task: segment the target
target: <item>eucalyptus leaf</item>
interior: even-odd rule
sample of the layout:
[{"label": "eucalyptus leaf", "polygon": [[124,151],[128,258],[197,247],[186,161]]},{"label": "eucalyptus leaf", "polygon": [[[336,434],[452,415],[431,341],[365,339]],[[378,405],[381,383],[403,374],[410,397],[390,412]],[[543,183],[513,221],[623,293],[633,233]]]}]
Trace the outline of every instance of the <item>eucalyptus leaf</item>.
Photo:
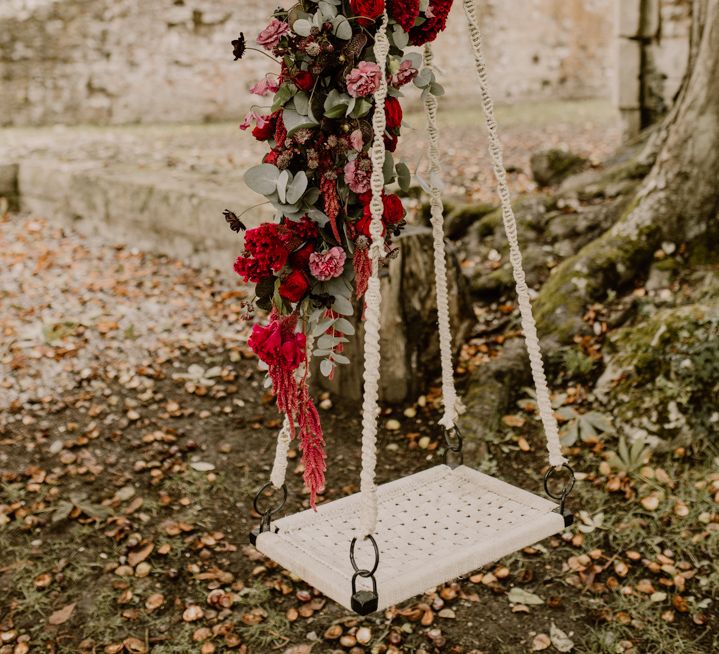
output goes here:
[{"label": "eucalyptus leaf", "polygon": [[293,102],[295,109],[297,113],[303,116],[309,116],[309,97],[305,92],[301,91],[294,95]]},{"label": "eucalyptus leaf", "polygon": [[335,319],[331,318],[327,318],[320,321],[316,324],[312,331],[312,335],[316,337],[321,335],[325,333],[335,323]]},{"label": "eucalyptus leaf", "polygon": [[418,75],[414,78],[414,84],[419,88],[424,88],[428,86],[432,83],[434,76],[432,72],[429,68],[424,68],[419,71]]},{"label": "eucalyptus leaf", "polygon": [[334,323],[334,329],[343,334],[350,335],[355,335],[355,327],[347,319],[343,318],[338,318]]},{"label": "eucalyptus leaf", "polygon": [[321,211],[315,208],[307,210],[306,214],[309,217],[321,227],[324,227],[329,221],[329,217]]},{"label": "eucalyptus leaf", "polygon": [[395,167],[396,172],[397,176],[397,180],[401,190],[406,193],[409,191],[411,184],[411,174],[409,169],[405,162],[398,162]]},{"label": "eucalyptus leaf", "polygon": [[316,187],[312,187],[307,189],[303,196],[303,204],[309,207],[313,206],[316,203],[320,196],[320,189]]},{"label": "eucalyptus leaf", "polygon": [[310,35],[312,28],[312,24],[309,20],[303,19],[299,19],[294,21],[292,25],[292,30],[300,36],[306,37]]},{"label": "eucalyptus leaf", "polygon": [[273,100],[271,111],[274,112],[283,107],[297,92],[297,87],[293,84],[283,84],[276,93]]},{"label": "eucalyptus leaf", "polygon": [[308,179],[306,173],[301,169],[295,176],[288,186],[287,189],[286,201],[290,204],[296,204],[305,192],[308,185]]},{"label": "eucalyptus leaf", "polygon": [[400,25],[396,24],[393,28],[392,33],[392,40],[395,46],[401,50],[405,49],[409,43],[409,35]]},{"label": "eucalyptus leaf", "polygon": [[247,170],[244,176],[244,181],[250,189],[262,195],[270,195],[276,191],[277,186],[277,182],[280,172],[278,168],[271,164],[260,164]]},{"label": "eucalyptus leaf", "polygon": [[289,203],[286,197],[287,188],[290,178],[290,172],[287,170],[282,170],[277,180],[277,192],[279,201],[283,204]]},{"label": "eucalyptus leaf", "polygon": [[292,109],[285,108],[282,116],[284,124],[289,136],[300,129],[316,127],[318,123],[310,116],[305,116]]},{"label": "eucalyptus leaf", "polygon": [[329,350],[321,349],[315,349],[313,353],[313,356],[318,357],[326,357],[333,353]]},{"label": "eucalyptus leaf", "polygon": [[342,40],[349,40],[352,38],[353,34],[352,28],[349,22],[346,18],[342,16],[338,16],[336,21],[334,24],[334,35],[338,38]]},{"label": "eucalyptus leaf", "polygon": [[318,338],[317,343],[317,347],[320,349],[324,349],[331,350],[339,343],[339,339],[329,334],[324,334]]},{"label": "eucalyptus leaf", "polygon": [[431,94],[437,97],[442,97],[445,93],[444,87],[440,84],[435,81],[430,84],[429,89]]},{"label": "eucalyptus leaf", "polygon": [[320,364],[320,370],[322,374],[326,377],[330,376],[334,368],[333,363],[328,359],[324,359]]},{"label": "eucalyptus leaf", "polygon": [[395,169],[394,160],[392,155],[389,151],[385,151],[385,158],[383,166],[383,170],[384,180],[385,185],[389,184],[393,182],[395,178]]},{"label": "eucalyptus leaf", "polygon": [[360,118],[366,116],[372,108],[372,103],[367,100],[363,98],[357,98],[354,106],[350,113],[350,117],[355,118]]},{"label": "eucalyptus leaf", "polygon": [[337,16],[337,10],[334,5],[329,3],[324,0],[320,0],[318,4],[320,10],[324,18],[332,19]]},{"label": "eucalyptus leaf", "polygon": [[346,298],[338,294],[335,298],[332,308],[335,312],[345,316],[353,315],[354,309],[351,302]]},{"label": "eucalyptus leaf", "polygon": [[350,363],[350,359],[344,355],[338,353],[334,353],[332,358],[335,363],[344,364],[342,365],[347,365]]}]

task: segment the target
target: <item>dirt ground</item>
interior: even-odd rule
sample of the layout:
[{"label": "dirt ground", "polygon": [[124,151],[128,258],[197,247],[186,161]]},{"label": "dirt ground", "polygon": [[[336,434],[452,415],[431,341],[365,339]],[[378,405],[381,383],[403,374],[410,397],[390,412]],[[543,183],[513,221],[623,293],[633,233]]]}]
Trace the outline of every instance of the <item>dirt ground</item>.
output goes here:
[{"label": "dirt ground", "polygon": [[[623,436],[609,432],[578,440],[568,449],[579,480],[570,504],[579,519],[566,533],[365,620],[350,615],[263,557],[248,544],[248,534],[259,518],[251,512],[253,492],[268,480],[280,420],[246,344],[247,326],[240,318],[245,289],[219,272],[194,269],[169,258],[88,239],[36,216],[4,214],[0,224],[0,654],[120,652],[167,654],[230,652],[301,654],[330,652],[504,654],[545,651],[608,654],[704,654],[719,651],[719,510],[719,462],[711,446],[623,452]],[[432,388],[412,405],[388,408],[381,417],[379,482],[420,470],[442,459],[438,388]],[[507,143],[515,190],[533,190],[527,171],[528,152],[539,146],[585,143],[580,152],[598,161],[613,147],[618,134],[590,115],[564,127],[540,134],[551,117],[519,109]],[[545,449],[530,399],[523,397],[491,441],[481,470],[540,493]],[[324,396],[320,409],[328,444],[328,486],[322,502],[358,490],[360,420],[356,408]],[[600,356],[606,334],[581,345],[594,359],[577,355],[567,364],[576,371],[552,380],[564,425],[585,425],[576,415],[603,410],[582,382],[581,369]],[[488,167],[466,168],[474,147],[450,152],[448,179],[451,194],[481,201],[491,189]],[[458,382],[518,333],[478,329],[463,354]],[[308,506],[295,451],[287,513]],[[514,310],[510,300],[481,307],[482,324],[504,324]],[[664,289],[641,295],[648,315],[667,297]],[[699,287],[692,278],[672,280],[673,298]],[[456,114],[448,128],[457,143],[470,121]],[[604,308],[594,307],[590,319],[603,322]]]}]

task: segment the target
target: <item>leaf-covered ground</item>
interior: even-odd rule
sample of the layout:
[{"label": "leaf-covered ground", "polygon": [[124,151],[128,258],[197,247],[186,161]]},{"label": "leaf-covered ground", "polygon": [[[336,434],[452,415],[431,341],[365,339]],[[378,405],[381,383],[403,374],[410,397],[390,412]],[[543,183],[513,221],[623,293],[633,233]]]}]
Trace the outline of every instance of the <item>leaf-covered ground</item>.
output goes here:
[{"label": "leaf-covered ground", "polygon": [[[379,615],[357,620],[255,552],[246,537],[259,518],[252,514],[251,496],[268,478],[279,419],[246,345],[247,327],[240,317],[246,290],[216,272],[195,270],[168,258],[90,240],[34,216],[4,215],[0,225],[0,654],[119,652],[170,654],[233,652],[298,654],[332,652],[491,654],[551,652],[700,654],[719,650],[719,491],[716,390],[719,379],[716,264],[689,265],[680,245],[667,244],[645,285],[588,310],[585,319],[594,335],[578,337],[552,378],[555,406],[579,481],[570,503],[579,519],[568,532]],[[6,147],[61,150],[69,157],[123,159],[141,167],[183,167],[214,175],[238,168],[236,127],[215,126],[204,128],[149,128],[54,132],[17,130],[4,134]],[[619,134],[603,106],[576,102],[572,107],[543,104],[501,110],[512,189],[533,191],[528,154],[539,148],[566,145],[597,162],[616,146]],[[386,410],[381,419],[379,480],[383,482],[436,463],[442,458],[436,388],[411,405]],[[522,393],[490,438],[481,469],[540,493],[546,459],[530,393]],[[461,201],[493,201],[491,170],[476,154],[486,146],[473,112],[445,113],[448,194]],[[356,408],[324,396],[320,409],[328,440],[329,474],[326,500],[358,490],[360,426]],[[458,365],[460,384],[519,335],[512,294],[506,291],[477,305],[478,323]],[[484,274],[502,265],[502,248],[492,241],[467,255],[466,271],[477,263]],[[296,452],[292,453],[289,512],[307,506]],[[419,132],[407,131],[405,154],[410,164],[421,164]],[[536,258],[542,280],[553,265],[548,255]],[[409,124],[421,129],[421,118],[410,115]]]}]

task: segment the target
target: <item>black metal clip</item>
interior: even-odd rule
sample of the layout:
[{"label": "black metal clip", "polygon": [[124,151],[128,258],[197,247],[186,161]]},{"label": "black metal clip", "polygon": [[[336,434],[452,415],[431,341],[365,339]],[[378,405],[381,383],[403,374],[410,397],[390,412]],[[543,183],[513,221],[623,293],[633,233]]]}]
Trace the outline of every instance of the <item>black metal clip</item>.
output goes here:
[{"label": "black metal clip", "polygon": [[280,512],[285,506],[288,496],[287,484],[283,484],[281,488],[283,495],[282,499],[279,505],[273,509],[269,507],[265,510],[260,509],[260,499],[269,488],[274,488],[272,482],[268,482],[258,491],[253,501],[253,505],[255,512],[261,515],[259,527],[253,529],[250,535],[250,544],[256,545],[257,538],[260,534],[271,530],[272,516]]},{"label": "black metal clip", "polygon": [[[557,467],[550,467],[544,478],[544,488],[547,495],[551,498],[559,502],[558,513],[563,516],[565,523],[565,527],[571,526],[574,521],[574,517],[572,513],[565,510],[565,503],[567,498],[573,490],[576,480],[573,469],[565,463]],[[570,478],[559,493],[556,493],[551,490],[549,483],[553,476],[565,469],[569,472]]]},{"label": "black metal clip", "polygon": [[[352,591],[351,604],[352,610],[363,616],[368,615],[376,611],[378,607],[378,599],[377,584],[375,574],[378,568],[380,555],[378,547],[373,535],[367,535],[366,539],[372,543],[374,549],[375,557],[374,563],[372,569],[360,569],[355,559],[355,549],[357,538],[352,539],[350,547],[350,559],[354,572],[351,584]],[[359,577],[370,579],[372,583],[372,590],[357,590],[357,578]]]},{"label": "black metal clip", "polygon": [[[464,464],[463,451],[463,438],[460,430],[456,425],[449,429],[445,428],[444,431],[445,446],[444,459],[445,465],[448,465],[453,468],[459,467]],[[450,452],[451,452],[457,455],[457,461],[454,463],[450,463]]]}]

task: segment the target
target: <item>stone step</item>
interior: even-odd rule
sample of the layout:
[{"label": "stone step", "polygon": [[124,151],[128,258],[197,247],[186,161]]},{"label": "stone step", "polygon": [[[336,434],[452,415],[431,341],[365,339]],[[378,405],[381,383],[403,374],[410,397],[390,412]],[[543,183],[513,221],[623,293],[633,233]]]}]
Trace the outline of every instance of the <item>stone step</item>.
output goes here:
[{"label": "stone step", "polygon": [[[100,235],[103,239],[169,255],[197,266],[211,266],[231,272],[233,261],[241,250],[243,240],[229,229],[221,214],[228,208],[238,213],[263,200],[245,186],[240,173],[209,175],[166,169],[139,169],[129,164],[110,165],[93,161],[67,161],[49,158],[27,158],[16,164],[17,181],[16,185],[20,209],[68,224],[86,235]],[[249,228],[273,217],[271,206],[265,205],[248,212],[241,218]]]}]

